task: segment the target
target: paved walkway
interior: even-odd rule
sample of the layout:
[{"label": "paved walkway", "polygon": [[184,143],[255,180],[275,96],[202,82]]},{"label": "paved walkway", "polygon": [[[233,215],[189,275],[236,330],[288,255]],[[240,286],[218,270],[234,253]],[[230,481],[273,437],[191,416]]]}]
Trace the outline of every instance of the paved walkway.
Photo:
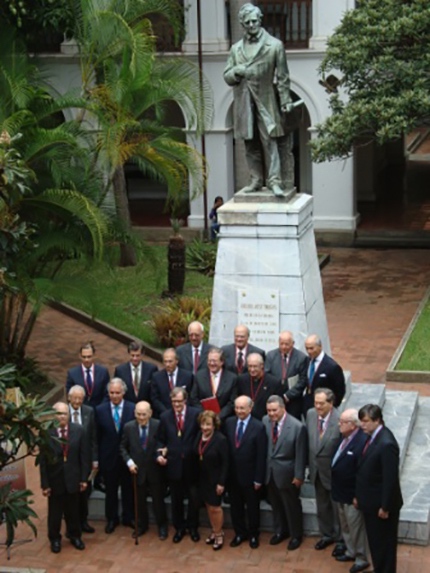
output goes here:
[{"label": "paved walkway", "polygon": [[[353,381],[382,382],[389,362],[430,283],[430,254],[424,250],[372,250],[330,249],[331,262],[322,272],[332,353],[345,369],[351,370]],[[202,542],[195,544],[186,538],[178,547],[169,540],[161,543],[152,531],[144,536],[139,546],[135,546],[129,529],[120,527],[110,537],[103,532],[104,523],[96,523],[97,534],[84,536],[88,548],[83,552],[78,552],[65,541],[62,553],[58,556],[50,553],[46,533],[46,502],[40,494],[38,474],[29,460],[28,485],[35,493],[35,508],[39,516],[37,523],[39,535],[36,541],[13,549],[10,566],[44,568],[50,573],[124,573],[141,573],[143,568],[159,573],[238,572],[263,570],[267,573],[348,573],[349,565],[335,562],[328,550],[319,553],[313,549],[314,539],[306,538],[300,550],[287,554],[284,544],[275,548],[268,545],[269,533],[262,534],[260,549],[252,550],[246,545],[233,549],[226,547],[216,554]],[[76,363],[80,342],[88,339],[95,341],[99,361],[110,368],[126,359],[126,349],[116,342],[50,309],[45,309],[41,315],[30,344],[30,351],[55,378],[65,380],[67,368]],[[423,573],[430,570],[430,548],[400,545],[398,553],[398,573]],[[6,564],[5,552],[0,549],[0,573]],[[17,537],[22,540],[29,536],[26,528],[21,527]],[[424,394],[430,395],[429,388],[424,385],[415,385]],[[231,540],[232,534],[229,530],[227,540]],[[5,537],[0,527],[0,539]]]}]

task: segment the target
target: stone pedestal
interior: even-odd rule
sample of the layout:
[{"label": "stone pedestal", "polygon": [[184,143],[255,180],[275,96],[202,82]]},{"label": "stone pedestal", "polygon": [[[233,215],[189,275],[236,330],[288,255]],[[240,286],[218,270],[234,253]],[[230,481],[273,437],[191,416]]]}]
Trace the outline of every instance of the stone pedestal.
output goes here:
[{"label": "stone pedestal", "polygon": [[241,321],[251,327],[251,342],[267,350],[276,347],[279,330],[291,330],[294,334],[297,347],[302,349],[307,334],[314,333],[321,335],[324,350],[330,354],[330,347],[320,274],[312,221],[312,197],[305,194],[294,195],[290,200],[275,197],[270,192],[246,194],[238,193],[227,203],[218,210],[218,219],[221,224],[213,294],[210,342],[218,346],[233,342],[233,328]]}]

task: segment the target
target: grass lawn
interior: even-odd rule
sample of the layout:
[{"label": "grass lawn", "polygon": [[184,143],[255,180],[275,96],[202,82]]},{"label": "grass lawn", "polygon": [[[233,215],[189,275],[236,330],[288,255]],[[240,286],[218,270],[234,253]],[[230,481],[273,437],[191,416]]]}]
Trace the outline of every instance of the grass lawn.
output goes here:
[{"label": "grass lawn", "polygon": [[410,337],[395,370],[424,371],[430,371],[430,348],[429,344],[430,336],[430,301],[428,301],[421,314]]},{"label": "grass lawn", "polygon": [[[63,294],[65,302],[141,339],[151,345],[160,346],[149,324],[152,313],[156,312],[157,307],[162,306],[165,300],[160,295],[167,288],[167,246],[145,247],[145,258],[136,267],[122,268],[109,266],[104,264],[96,268],[86,269],[82,263],[75,261],[68,261],[63,271],[72,276],[67,289]],[[213,279],[195,271],[187,271],[184,291],[184,295],[199,298],[205,298],[212,295]]]}]

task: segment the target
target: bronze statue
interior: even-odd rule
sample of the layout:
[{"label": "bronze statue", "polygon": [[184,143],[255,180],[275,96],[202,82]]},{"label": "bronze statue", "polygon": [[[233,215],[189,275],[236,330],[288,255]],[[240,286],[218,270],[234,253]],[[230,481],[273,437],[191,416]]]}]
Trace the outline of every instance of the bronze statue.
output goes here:
[{"label": "bronze statue", "polygon": [[[232,46],[224,73],[225,82],[234,88],[234,137],[245,141],[246,156],[251,178],[250,183],[241,190],[248,193],[261,190],[265,181],[267,188],[273,192],[275,196],[284,197],[284,190],[291,191],[294,187],[294,161],[292,153],[292,135],[285,127],[285,115],[290,113],[294,107],[291,97],[288,67],[284,47],[281,41],[269,34],[262,26],[262,11],[257,7],[247,2],[240,10],[238,16],[245,33],[243,39]],[[267,174],[265,178],[262,151]]]}]

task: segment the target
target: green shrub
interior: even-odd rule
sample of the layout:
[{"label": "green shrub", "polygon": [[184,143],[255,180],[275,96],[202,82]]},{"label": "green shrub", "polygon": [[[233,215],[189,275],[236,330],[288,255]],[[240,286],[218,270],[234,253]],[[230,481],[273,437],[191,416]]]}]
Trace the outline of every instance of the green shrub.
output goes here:
[{"label": "green shrub", "polygon": [[189,323],[196,320],[202,323],[205,328],[205,336],[207,340],[210,321],[211,309],[211,301],[209,298],[205,299],[198,299],[191,297],[178,297],[170,300],[166,300],[164,304],[156,307],[152,315],[151,325],[161,346],[165,348],[171,347],[175,347],[187,341],[187,331]]},{"label": "green shrub", "polygon": [[197,271],[208,276],[213,276],[215,272],[217,249],[217,245],[216,243],[201,241],[203,240],[197,238],[189,245],[187,245],[186,258],[187,269]]}]

